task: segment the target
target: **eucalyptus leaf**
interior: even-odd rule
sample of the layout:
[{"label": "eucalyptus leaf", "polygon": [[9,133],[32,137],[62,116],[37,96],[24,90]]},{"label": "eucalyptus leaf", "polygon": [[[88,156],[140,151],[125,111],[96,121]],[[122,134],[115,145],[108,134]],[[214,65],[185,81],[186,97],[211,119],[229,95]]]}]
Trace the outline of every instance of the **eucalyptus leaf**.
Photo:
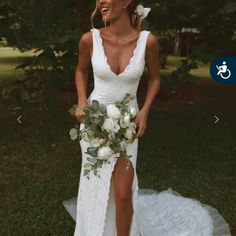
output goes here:
[{"label": "eucalyptus leaf", "polygon": [[99,102],[96,100],[92,100],[92,106],[94,110],[98,110],[99,108]]},{"label": "eucalyptus leaf", "polygon": [[84,168],[88,168],[91,167],[91,163],[86,163],[85,165],[84,163]]},{"label": "eucalyptus leaf", "polygon": [[89,147],[88,146],[87,151],[89,151],[93,152],[98,150],[98,147]]},{"label": "eucalyptus leaf", "polygon": [[97,161],[97,159],[95,158],[87,158],[88,161],[95,164]]},{"label": "eucalyptus leaf", "polygon": [[93,157],[97,157],[97,152],[89,152],[89,151],[84,153],[88,154]]}]

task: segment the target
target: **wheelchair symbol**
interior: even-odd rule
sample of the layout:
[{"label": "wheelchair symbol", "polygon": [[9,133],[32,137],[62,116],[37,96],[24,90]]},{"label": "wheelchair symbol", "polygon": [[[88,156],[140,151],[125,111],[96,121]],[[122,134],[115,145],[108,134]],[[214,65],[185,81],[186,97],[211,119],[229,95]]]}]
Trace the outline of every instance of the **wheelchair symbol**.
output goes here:
[{"label": "wheelchair symbol", "polygon": [[217,75],[221,75],[219,76],[223,79],[227,79],[231,76],[231,72],[227,67],[229,66],[227,66],[225,61],[223,61],[223,65],[219,66],[216,65],[216,67],[218,70],[218,71]]}]

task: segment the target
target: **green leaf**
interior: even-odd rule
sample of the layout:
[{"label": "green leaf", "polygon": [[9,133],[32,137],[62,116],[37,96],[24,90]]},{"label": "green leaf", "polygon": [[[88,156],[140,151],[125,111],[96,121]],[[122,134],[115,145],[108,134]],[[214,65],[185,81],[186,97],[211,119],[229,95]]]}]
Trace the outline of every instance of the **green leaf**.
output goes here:
[{"label": "green leaf", "polygon": [[84,169],[84,175],[83,173],[84,176],[89,174],[90,170],[88,169]]},{"label": "green leaf", "polygon": [[88,168],[91,167],[91,163],[86,163],[85,165],[84,163],[84,168]]},{"label": "green leaf", "polygon": [[99,102],[96,100],[92,100],[92,107],[94,110],[98,110],[99,108]]},{"label": "green leaf", "polygon": [[87,158],[88,161],[94,164],[97,163],[97,159],[95,158]]},{"label": "green leaf", "polygon": [[87,151],[93,152],[98,150],[98,147],[89,147],[88,146]]}]

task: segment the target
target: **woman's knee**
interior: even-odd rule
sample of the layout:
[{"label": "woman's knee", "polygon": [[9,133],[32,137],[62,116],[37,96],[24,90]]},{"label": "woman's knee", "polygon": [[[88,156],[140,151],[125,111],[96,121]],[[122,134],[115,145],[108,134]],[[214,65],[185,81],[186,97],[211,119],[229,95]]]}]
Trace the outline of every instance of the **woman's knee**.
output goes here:
[{"label": "woman's knee", "polygon": [[132,188],[134,179],[134,175],[132,172],[132,170],[128,170],[132,173],[127,174],[121,173],[115,176],[115,188],[114,190],[115,200],[117,204],[127,204],[131,202],[132,198]]},{"label": "woman's knee", "polygon": [[121,206],[123,205],[127,206],[126,205],[131,203],[132,201],[132,191],[126,192],[128,191],[119,191],[119,190],[115,192],[115,200],[116,204]]}]

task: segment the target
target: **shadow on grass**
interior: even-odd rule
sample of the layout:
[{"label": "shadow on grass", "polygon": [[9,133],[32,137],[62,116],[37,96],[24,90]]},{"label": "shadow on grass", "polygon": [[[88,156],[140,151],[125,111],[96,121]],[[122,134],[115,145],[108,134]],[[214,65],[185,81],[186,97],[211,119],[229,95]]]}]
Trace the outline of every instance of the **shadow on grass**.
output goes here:
[{"label": "shadow on grass", "polygon": [[[187,197],[195,198],[218,209],[230,225],[234,236],[236,217],[234,208],[236,204],[235,172],[236,162],[236,123],[236,111],[234,102],[236,98],[235,87],[221,86],[216,85],[211,82],[197,84],[189,84],[163,87],[155,100],[150,112],[147,129],[144,136],[139,140],[139,147],[137,167],[140,188],[151,188],[161,191],[170,187]],[[46,111],[38,104],[25,103],[20,107],[13,103],[3,101],[0,107],[1,111],[0,118],[1,129],[0,136],[0,172],[1,202],[2,206],[0,216],[2,225],[1,229],[2,235],[13,235],[16,231],[18,235],[72,235],[75,226],[73,221],[62,205],[62,201],[77,196],[81,164],[81,151],[78,141],[71,141],[68,134],[69,129],[77,122],[68,114],[68,109],[75,100],[75,94],[66,94],[72,98],[68,103],[62,98],[54,108]],[[140,108],[145,98],[144,87],[147,78],[143,79],[139,93]],[[21,115],[22,125],[15,120]],[[215,124],[215,114],[221,120]]]}]

